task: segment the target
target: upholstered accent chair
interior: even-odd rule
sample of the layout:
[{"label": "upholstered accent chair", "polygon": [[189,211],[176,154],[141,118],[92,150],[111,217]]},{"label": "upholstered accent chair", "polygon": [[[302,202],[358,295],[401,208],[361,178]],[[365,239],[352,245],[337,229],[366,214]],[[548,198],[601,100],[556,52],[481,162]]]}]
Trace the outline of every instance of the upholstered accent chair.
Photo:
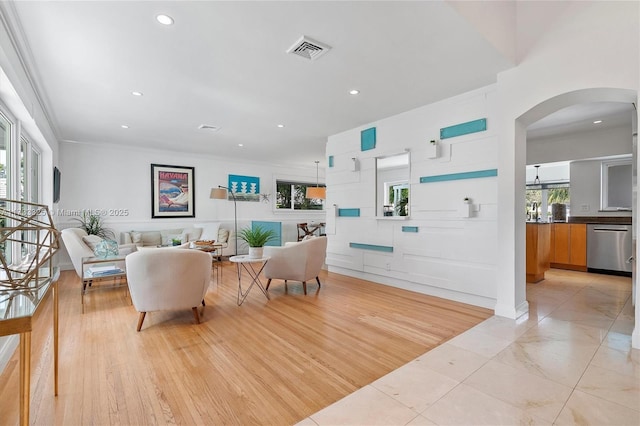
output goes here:
[{"label": "upholstered accent chair", "polygon": [[211,256],[207,253],[196,250],[183,249],[167,250],[157,249],[140,251],[131,254],[126,257],[126,270],[128,283],[132,301],[135,309],[140,313],[137,328],[137,332],[141,329],[146,313],[152,311],[188,309],[192,309],[196,323],[201,323],[197,307],[201,304],[205,306],[204,297],[209,285],[211,277]]},{"label": "upholstered accent chair", "polygon": [[274,247],[268,246],[264,248],[264,255],[270,257],[263,271],[264,275],[268,280],[266,288],[267,291],[273,279],[280,279],[284,280],[286,286],[288,280],[301,282],[303,286],[303,290],[305,295],[307,294],[307,281],[315,278],[320,290],[321,284],[318,275],[324,264],[326,255],[327,239],[326,235],[319,237],[311,237],[299,242],[287,242],[284,246],[278,247]]}]

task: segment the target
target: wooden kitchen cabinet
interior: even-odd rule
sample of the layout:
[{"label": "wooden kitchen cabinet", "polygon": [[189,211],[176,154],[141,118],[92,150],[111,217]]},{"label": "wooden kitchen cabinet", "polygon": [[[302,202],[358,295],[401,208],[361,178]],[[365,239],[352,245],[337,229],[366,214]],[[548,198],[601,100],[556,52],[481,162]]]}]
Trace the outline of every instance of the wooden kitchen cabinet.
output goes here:
[{"label": "wooden kitchen cabinet", "polygon": [[546,223],[526,223],[526,281],[532,283],[538,282],[544,279],[544,274],[550,267],[549,255],[550,241],[550,225]]},{"label": "wooden kitchen cabinet", "polygon": [[586,224],[553,223],[551,226],[550,249],[550,265],[554,268],[587,271],[586,260],[587,256],[586,243]]}]

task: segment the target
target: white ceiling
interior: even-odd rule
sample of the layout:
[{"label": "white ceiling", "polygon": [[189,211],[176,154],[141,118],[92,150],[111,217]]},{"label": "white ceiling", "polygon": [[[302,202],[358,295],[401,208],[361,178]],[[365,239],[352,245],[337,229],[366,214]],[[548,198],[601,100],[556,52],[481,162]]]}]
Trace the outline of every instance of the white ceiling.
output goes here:
[{"label": "white ceiling", "polygon": [[[584,132],[596,129],[596,128],[615,127],[625,125],[631,125],[632,119],[632,114],[636,113],[632,103],[610,102],[594,102],[588,103],[578,104],[562,109],[539,120],[531,125],[527,129],[527,141],[572,133]],[[602,121],[599,123],[594,123],[594,121]]]},{"label": "white ceiling", "polygon": [[[313,1],[285,2],[88,1],[0,2],[0,10],[6,16],[58,138],[64,141],[116,144],[167,149],[286,164],[314,165],[316,159],[324,166],[325,144],[328,136],[495,82],[496,74],[513,64],[445,1],[404,2],[317,2]],[[312,62],[285,52],[303,34],[333,47],[327,54]],[[162,12],[175,18],[174,26],[161,26],[154,18]],[[202,123],[219,127],[219,131],[197,130]],[[349,95],[350,88],[361,90],[358,96]],[[142,97],[131,96],[132,91],[144,92]]]},{"label": "white ceiling", "polygon": [[[1,1],[0,8],[14,36],[57,138],[62,141],[124,145],[165,149],[289,165],[313,166],[316,159],[324,166],[326,137],[495,82],[497,73],[511,67],[515,41],[515,7],[513,2],[383,1],[163,1]],[[603,104],[573,107],[550,116],[529,127],[529,138],[547,136],[552,132],[574,131],[587,124],[593,115],[620,117],[628,111]],[[313,62],[285,52],[303,34],[333,47],[328,53]],[[160,12],[174,17],[175,25],[163,27],[154,19]],[[518,16],[518,25],[525,29],[541,26]],[[217,131],[197,129],[202,124],[220,127]],[[351,88],[361,90],[358,96],[348,95]],[[132,96],[131,91],[142,91],[143,97]]]}]

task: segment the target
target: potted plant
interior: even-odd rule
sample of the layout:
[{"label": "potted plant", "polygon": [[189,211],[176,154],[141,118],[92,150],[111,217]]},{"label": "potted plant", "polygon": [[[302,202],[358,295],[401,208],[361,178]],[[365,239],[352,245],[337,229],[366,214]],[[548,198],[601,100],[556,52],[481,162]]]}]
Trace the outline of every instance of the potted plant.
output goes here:
[{"label": "potted plant", "polygon": [[97,214],[92,213],[88,211],[83,211],[82,215],[78,218],[73,218],[80,223],[80,228],[84,230],[89,235],[95,235],[104,239],[114,239],[115,236],[113,231],[105,227],[101,216]]},{"label": "potted plant", "polygon": [[271,229],[267,230],[259,226],[254,226],[256,227],[242,229],[239,234],[239,238],[244,241],[249,245],[249,257],[254,258],[262,258],[263,254],[263,248],[266,243],[276,238],[275,232]]}]

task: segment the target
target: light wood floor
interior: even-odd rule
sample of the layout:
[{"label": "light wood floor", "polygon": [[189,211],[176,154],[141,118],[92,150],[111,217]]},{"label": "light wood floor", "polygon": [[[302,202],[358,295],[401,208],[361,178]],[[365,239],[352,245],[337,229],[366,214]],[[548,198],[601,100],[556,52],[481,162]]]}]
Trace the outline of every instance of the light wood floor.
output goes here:
[{"label": "light wood floor", "polygon": [[[323,271],[321,275],[322,289],[316,293],[316,284],[309,284],[309,295],[303,296],[300,283],[289,283],[287,294],[281,281],[274,281],[270,289],[271,302],[255,287],[242,306],[236,306],[237,276],[233,265],[225,263],[221,284],[212,283],[201,325],[195,325],[191,310],[148,313],[141,332],[135,332],[138,315],[123,289],[103,290],[85,296],[85,314],[81,314],[80,281],[73,271],[63,272],[60,281],[60,370],[59,397],[53,398],[53,375],[51,317],[51,302],[43,309],[32,337],[32,374],[31,423],[43,425],[166,424],[294,424],[466,330],[493,314],[488,310],[405,291]],[[0,378],[0,424],[18,424],[18,359],[15,353]]]}]

